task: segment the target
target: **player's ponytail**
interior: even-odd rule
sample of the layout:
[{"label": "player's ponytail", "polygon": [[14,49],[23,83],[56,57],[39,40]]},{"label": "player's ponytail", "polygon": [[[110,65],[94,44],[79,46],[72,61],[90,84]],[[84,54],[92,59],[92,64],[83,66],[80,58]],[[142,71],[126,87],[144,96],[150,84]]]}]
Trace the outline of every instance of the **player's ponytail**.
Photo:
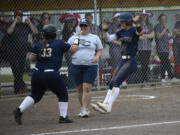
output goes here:
[{"label": "player's ponytail", "polygon": [[43,53],[44,49],[46,46],[48,42],[49,41],[44,38],[42,41],[42,47],[40,52],[39,55],[40,57]]}]

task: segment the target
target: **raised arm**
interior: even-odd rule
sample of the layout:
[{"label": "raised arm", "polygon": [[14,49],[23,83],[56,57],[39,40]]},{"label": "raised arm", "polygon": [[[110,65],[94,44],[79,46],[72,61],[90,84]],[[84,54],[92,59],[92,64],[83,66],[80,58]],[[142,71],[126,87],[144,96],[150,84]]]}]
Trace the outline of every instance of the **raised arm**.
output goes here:
[{"label": "raised arm", "polygon": [[25,21],[30,27],[31,31],[32,29],[33,34],[38,34],[38,31],[36,27],[34,26],[29,18],[28,17]]},{"label": "raised arm", "polygon": [[14,27],[15,28],[17,22],[17,18],[15,18],[15,19],[12,24],[11,24],[7,30],[7,32],[10,36],[14,31]]}]

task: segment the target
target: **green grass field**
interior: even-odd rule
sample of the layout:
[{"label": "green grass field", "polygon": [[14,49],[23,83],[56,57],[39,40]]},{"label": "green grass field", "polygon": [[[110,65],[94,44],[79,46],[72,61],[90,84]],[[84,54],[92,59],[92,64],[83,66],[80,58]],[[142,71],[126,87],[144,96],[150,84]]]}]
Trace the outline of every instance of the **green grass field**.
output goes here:
[{"label": "green grass field", "polygon": [[[3,83],[13,82],[14,78],[13,75],[0,75],[0,82]],[[23,78],[24,81],[31,81],[31,77],[29,75],[25,74]]]}]

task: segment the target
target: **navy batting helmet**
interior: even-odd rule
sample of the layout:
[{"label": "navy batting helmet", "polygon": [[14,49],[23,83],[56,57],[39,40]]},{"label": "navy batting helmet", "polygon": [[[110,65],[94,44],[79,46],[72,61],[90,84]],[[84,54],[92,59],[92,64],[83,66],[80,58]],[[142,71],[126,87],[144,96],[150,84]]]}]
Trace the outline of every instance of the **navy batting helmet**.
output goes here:
[{"label": "navy batting helmet", "polygon": [[127,27],[128,26],[131,26],[133,22],[133,18],[131,13],[125,12],[126,13],[121,13],[119,17],[119,21],[122,22],[126,22]]},{"label": "navy batting helmet", "polygon": [[43,33],[43,37],[48,40],[51,39],[57,38],[56,37],[56,31],[57,31],[55,26],[51,24],[46,25],[44,26],[42,31]]}]

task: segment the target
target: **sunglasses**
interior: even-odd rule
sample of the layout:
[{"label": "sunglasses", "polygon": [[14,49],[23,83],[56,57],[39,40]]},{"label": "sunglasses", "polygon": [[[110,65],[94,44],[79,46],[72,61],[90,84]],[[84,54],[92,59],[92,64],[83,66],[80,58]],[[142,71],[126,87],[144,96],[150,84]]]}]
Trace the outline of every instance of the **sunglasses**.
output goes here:
[{"label": "sunglasses", "polygon": [[83,24],[81,24],[80,27],[89,27],[87,25]]}]

